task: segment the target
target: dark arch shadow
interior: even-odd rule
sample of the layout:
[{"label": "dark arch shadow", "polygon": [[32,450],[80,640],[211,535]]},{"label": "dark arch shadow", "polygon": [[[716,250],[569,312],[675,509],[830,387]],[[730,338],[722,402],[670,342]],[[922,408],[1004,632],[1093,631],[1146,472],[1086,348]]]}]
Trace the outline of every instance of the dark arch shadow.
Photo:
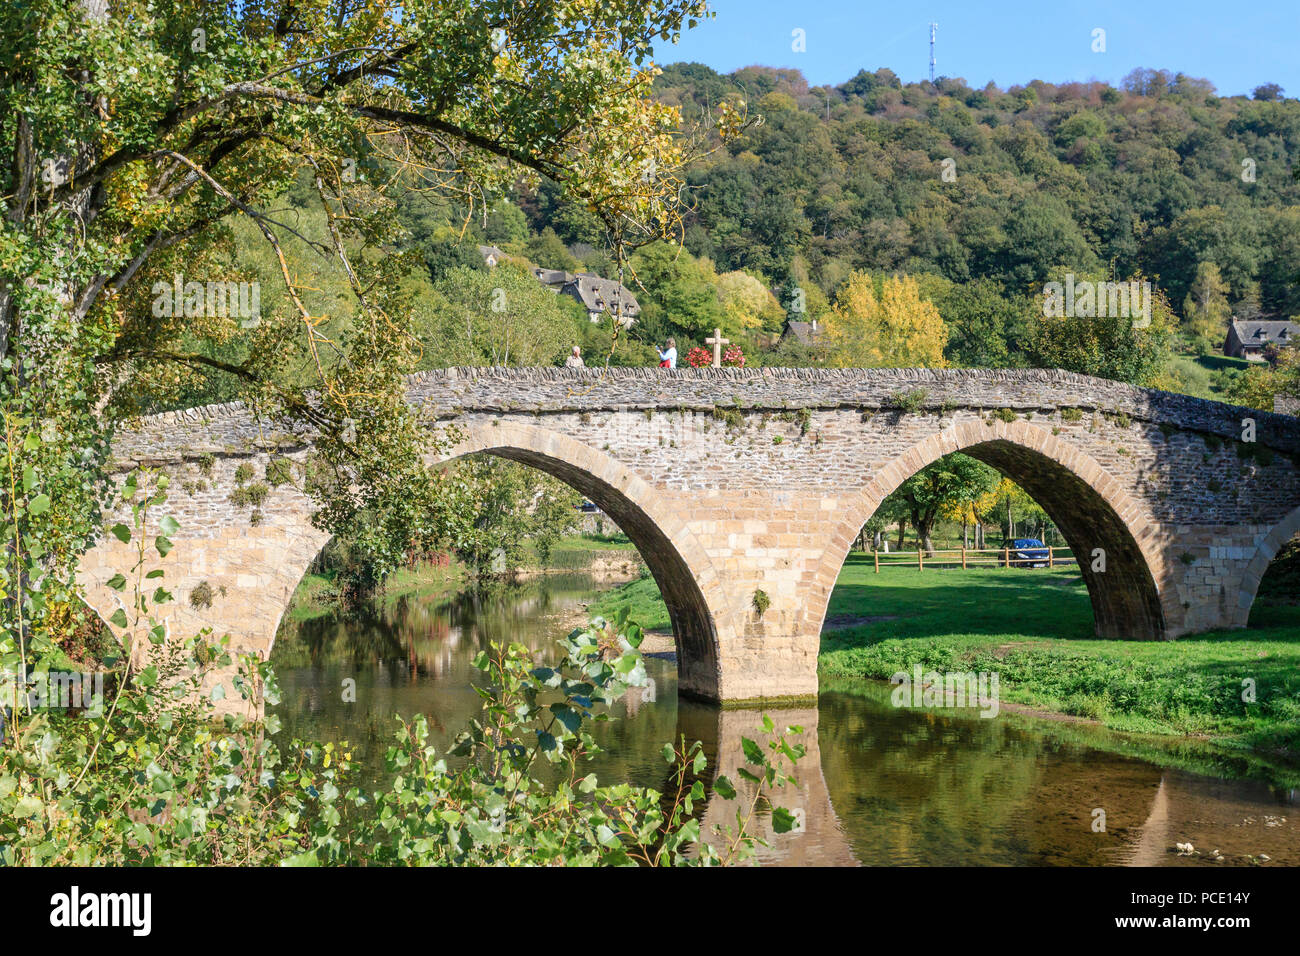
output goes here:
[{"label": "dark arch shadow", "polygon": [[[1075,556],[1092,604],[1096,634],[1100,637],[1132,639],[1163,639],[1168,635],[1157,586],[1139,546],[1120,516],[1096,490],[1065,466],[1029,448],[1004,440],[995,440],[962,449],[962,453],[990,465],[1015,481],[1039,504],[1057,526]],[[1094,570],[1093,551],[1099,548],[1105,552],[1105,571]]]}]

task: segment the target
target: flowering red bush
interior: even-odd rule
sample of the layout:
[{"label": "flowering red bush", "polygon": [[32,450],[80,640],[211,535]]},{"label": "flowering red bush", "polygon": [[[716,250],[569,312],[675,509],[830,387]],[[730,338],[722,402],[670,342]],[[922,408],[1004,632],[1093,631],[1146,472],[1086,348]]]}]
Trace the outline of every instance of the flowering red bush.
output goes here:
[{"label": "flowering red bush", "polygon": [[695,368],[706,367],[712,364],[712,355],[710,351],[698,346],[691,348],[687,355],[687,361],[690,366]]},{"label": "flowering red bush", "polygon": [[737,346],[731,346],[724,351],[722,358],[722,365],[730,367],[744,367],[745,361],[742,350]]}]

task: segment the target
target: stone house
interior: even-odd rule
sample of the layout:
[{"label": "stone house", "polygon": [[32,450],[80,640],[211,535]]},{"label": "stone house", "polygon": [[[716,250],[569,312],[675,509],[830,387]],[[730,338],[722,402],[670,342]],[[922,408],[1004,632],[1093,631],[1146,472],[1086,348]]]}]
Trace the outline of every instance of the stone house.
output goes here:
[{"label": "stone house", "polygon": [[[602,278],[586,272],[567,277],[559,291],[575,299],[585,307],[591,322],[599,322],[605,313],[617,314],[629,323],[637,318],[641,311],[639,304],[631,291],[616,281]],[[540,272],[551,272],[556,270],[536,270]],[[539,276],[539,280],[546,281]]]},{"label": "stone house", "polygon": [[477,248],[485,263],[489,267],[495,267],[500,261],[506,257],[506,252],[493,245],[478,245]]},{"label": "stone house", "polygon": [[1255,361],[1265,361],[1264,349],[1270,345],[1279,348],[1288,348],[1294,345],[1300,326],[1289,320],[1244,319],[1234,318],[1230,324],[1223,350],[1225,355]]}]

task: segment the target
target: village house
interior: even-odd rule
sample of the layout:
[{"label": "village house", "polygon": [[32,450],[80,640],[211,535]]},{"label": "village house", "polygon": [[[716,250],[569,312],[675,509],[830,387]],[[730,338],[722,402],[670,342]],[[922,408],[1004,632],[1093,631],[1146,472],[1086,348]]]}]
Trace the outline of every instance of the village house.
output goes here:
[{"label": "village house", "polygon": [[574,275],[563,270],[538,268],[533,268],[533,273],[540,283],[545,286],[551,291],[558,293],[562,291],[566,285],[574,279]]},{"label": "village house", "polygon": [[1288,348],[1294,345],[1298,327],[1296,323],[1288,320],[1244,319],[1234,318],[1230,324],[1223,350],[1225,355],[1255,361],[1265,361],[1265,348],[1270,345],[1276,348]]},{"label": "village house", "polygon": [[477,248],[485,263],[489,267],[494,267],[506,257],[506,252],[493,245],[478,245]]},{"label": "village house", "polygon": [[[573,274],[563,270],[534,267],[531,272],[538,281],[552,292],[568,295],[584,306],[591,322],[599,322],[606,313],[618,315],[628,326],[639,316],[641,309],[633,293],[616,281],[602,278],[592,273],[584,272]],[[478,249],[487,267],[494,267],[508,255],[495,246],[479,245]]]},{"label": "village house", "polygon": [[815,318],[808,321],[800,321],[792,320],[788,321],[780,340],[782,344],[792,339],[803,346],[815,346],[824,344],[822,340],[825,329],[824,325]]},{"label": "village house", "polygon": [[568,277],[560,289],[562,293],[570,296],[583,305],[591,322],[599,322],[605,313],[617,315],[629,324],[639,316],[641,309],[633,293],[616,281],[602,278],[591,273],[584,272]]}]

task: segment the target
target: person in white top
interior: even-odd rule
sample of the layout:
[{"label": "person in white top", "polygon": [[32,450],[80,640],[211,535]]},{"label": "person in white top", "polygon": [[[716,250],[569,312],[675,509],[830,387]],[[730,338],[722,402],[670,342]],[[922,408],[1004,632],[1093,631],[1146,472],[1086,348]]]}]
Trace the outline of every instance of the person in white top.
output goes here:
[{"label": "person in white top", "polygon": [[671,337],[666,340],[666,349],[661,350],[656,348],[660,358],[659,367],[663,368],[676,369],[677,353],[674,338]]},{"label": "person in white top", "polygon": [[581,368],[586,366],[580,354],[580,348],[575,345],[572,349],[571,354],[566,358],[565,366],[571,368]]}]

